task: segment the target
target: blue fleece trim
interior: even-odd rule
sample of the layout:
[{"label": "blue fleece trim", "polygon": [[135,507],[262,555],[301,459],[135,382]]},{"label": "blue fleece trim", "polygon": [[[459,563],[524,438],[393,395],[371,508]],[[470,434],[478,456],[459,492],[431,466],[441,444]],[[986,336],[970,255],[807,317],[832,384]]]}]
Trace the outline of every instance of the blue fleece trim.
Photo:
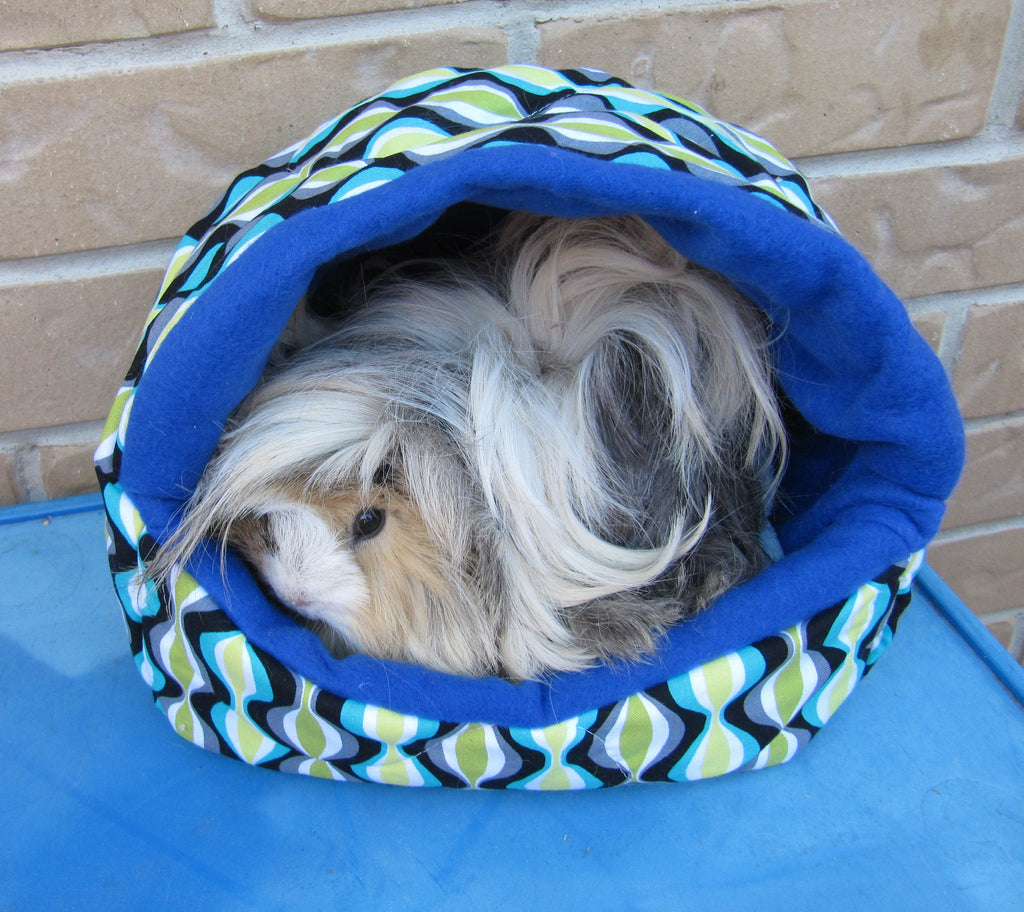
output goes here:
[{"label": "blue fleece trim", "polygon": [[963,461],[962,423],[942,368],[897,301],[857,252],[836,234],[741,190],[679,173],[596,159],[541,145],[476,149],[411,171],[348,202],[306,210],[272,228],[216,277],[162,344],[139,386],[128,423],[120,479],[153,534],[163,538],[215,447],[225,419],[256,382],[271,347],[318,266],[344,253],[358,254],[418,235],[452,204],[465,201],[554,215],[641,214],[685,256],[721,273],[764,308],[781,331],[777,347],[782,387],[799,411],[822,435],[822,450],[794,457],[823,479],[777,530],[787,556],[755,579],[723,596],[711,609],[670,632],[657,658],[648,663],[609,666],[516,686],[496,679],[472,681],[362,656],[334,662],[313,635],[287,620],[265,599],[241,563],[230,561],[225,591],[214,555],[199,555],[189,569],[248,637],[293,670],[336,694],[428,718],[540,726],[617,700],[797,623],[850,595],[858,586],[925,545],[935,532]]}]

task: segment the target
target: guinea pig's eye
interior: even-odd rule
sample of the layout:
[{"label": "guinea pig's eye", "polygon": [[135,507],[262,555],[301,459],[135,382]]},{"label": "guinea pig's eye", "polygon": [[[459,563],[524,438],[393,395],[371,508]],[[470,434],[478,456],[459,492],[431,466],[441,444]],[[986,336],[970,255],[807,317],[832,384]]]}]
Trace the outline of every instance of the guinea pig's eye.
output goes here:
[{"label": "guinea pig's eye", "polygon": [[372,538],[379,532],[384,525],[385,511],[374,508],[366,508],[356,518],[353,525],[353,533],[356,540]]}]

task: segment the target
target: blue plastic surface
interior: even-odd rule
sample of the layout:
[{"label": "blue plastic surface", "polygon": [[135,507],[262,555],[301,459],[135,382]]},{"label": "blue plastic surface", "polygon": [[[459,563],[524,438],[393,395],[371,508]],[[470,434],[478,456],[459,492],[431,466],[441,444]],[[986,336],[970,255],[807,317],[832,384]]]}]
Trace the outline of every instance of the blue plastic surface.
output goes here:
[{"label": "blue plastic surface", "polygon": [[2,735],[0,909],[69,909],[250,910],[295,909],[682,909],[686,908],[980,910],[1021,908],[1024,886],[1024,709],[923,594],[913,602],[888,653],[811,745],[787,766],[693,784],[629,786],[595,793],[524,794],[419,790],[327,782],[251,768],[193,747],[173,734],[134,668],[105,562],[101,516],[90,500],[53,503],[51,519],[29,510],[0,515],[0,731]]}]

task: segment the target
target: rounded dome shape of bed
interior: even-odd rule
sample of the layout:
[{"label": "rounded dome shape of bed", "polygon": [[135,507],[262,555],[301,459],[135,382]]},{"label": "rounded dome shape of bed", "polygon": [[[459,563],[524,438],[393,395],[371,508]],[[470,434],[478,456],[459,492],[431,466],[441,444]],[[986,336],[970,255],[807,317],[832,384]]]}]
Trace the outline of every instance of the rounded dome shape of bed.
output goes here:
[{"label": "rounded dome shape of bed", "polygon": [[[682,100],[637,89],[600,71],[508,66],[489,70],[437,69],[401,81],[321,126],[310,136],[236,178],[215,208],[188,232],[174,254],[126,381],[117,396],[95,458],[107,513],[109,559],[137,667],[175,731],[198,746],[266,767],[336,779],[453,787],[556,789],[601,787],[634,781],[685,781],[786,762],[821,728],[889,645],[927,541],[934,535],[963,460],[963,427],[943,370],[896,298],[813,201],[798,170],[765,141]],[[334,659],[314,633],[274,607],[242,561],[209,543],[158,586],[147,577],[145,562],[169,535],[215,448],[227,418],[254,386],[297,303],[324,268],[430,233],[446,215],[518,210],[557,216],[637,215],[685,257],[720,274],[764,311],[776,328],[772,350],[787,408],[789,462],[772,519],[784,556],[666,634],[653,657],[516,683],[498,678],[470,679],[361,655]]]}]

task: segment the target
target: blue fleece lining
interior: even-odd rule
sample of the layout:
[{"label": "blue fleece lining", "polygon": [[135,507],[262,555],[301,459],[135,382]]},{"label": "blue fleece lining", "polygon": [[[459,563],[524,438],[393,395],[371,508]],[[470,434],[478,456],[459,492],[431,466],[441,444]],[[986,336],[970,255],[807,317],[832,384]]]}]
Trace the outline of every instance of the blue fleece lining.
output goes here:
[{"label": "blue fleece lining", "polygon": [[241,562],[230,560],[225,590],[217,556],[207,551],[190,563],[189,570],[248,638],[291,669],[336,694],[431,719],[470,720],[534,727],[606,705],[807,619],[926,544],[936,530],[963,460],[963,431],[941,364],[913,328],[902,306],[855,250],[835,233],[742,190],[682,173],[603,161],[549,146],[510,145],[466,151],[453,158],[422,165],[350,202],[308,209],[272,227],[216,276],[160,346],[140,383],[128,422],[120,480],[154,536],[164,538],[217,443],[225,419],[256,382],[271,346],[320,265],[344,254],[355,255],[413,237],[429,227],[449,206],[464,201],[554,215],[638,214],[646,218],[682,255],[721,273],[765,309],[780,331],[777,347],[780,382],[787,396],[823,439],[822,451],[795,454],[791,475],[805,465],[831,482],[807,496],[777,529],[786,556],[756,578],[722,597],[710,610],[671,631],[657,657],[646,663],[622,664],[516,685],[496,679],[470,680],[361,656],[332,660],[315,636],[284,617],[265,599]]}]

